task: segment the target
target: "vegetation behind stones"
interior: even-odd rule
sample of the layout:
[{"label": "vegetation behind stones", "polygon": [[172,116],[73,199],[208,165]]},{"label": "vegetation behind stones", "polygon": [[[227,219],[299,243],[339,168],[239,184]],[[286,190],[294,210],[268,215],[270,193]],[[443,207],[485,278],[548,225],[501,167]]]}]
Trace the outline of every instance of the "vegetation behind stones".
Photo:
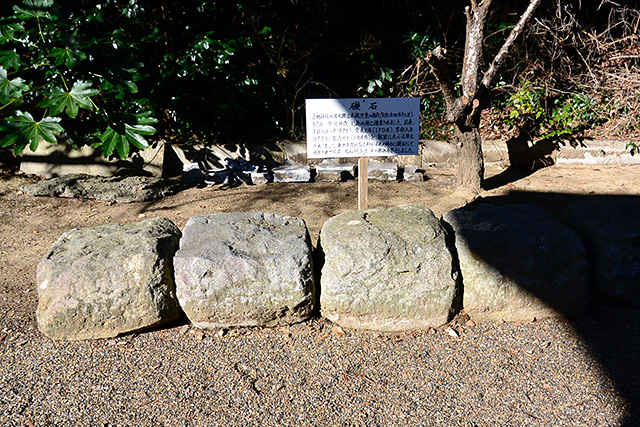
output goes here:
[{"label": "vegetation behind stones", "polygon": [[[443,118],[443,100],[424,60],[426,53],[438,46],[446,47],[455,61],[461,60],[464,51],[466,1],[392,1],[376,4],[359,0],[348,2],[236,2],[190,1],[104,0],[88,4],[82,1],[14,0],[0,5],[0,146],[11,147],[18,153],[29,147],[34,150],[41,140],[99,147],[105,156],[125,157],[161,139],[181,143],[215,141],[221,143],[252,140],[299,139],[304,135],[304,99],[316,97],[415,96],[422,97],[422,137],[447,138],[451,133]],[[483,130],[487,134],[540,137],[557,140],[594,135],[599,130],[610,136],[628,137],[638,133],[640,113],[640,56],[639,45],[640,2],[632,0],[623,3],[603,2],[545,2],[505,64],[489,110],[485,112]],[[526,1],[494,4],[485,43],[489,56],[501,46]]]}]

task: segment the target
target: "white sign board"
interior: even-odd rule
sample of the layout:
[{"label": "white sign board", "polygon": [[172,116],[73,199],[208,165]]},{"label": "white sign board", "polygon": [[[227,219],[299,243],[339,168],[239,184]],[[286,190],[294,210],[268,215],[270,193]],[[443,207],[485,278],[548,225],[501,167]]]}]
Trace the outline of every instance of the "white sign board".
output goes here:
[{"label": "white sign board", "polygon": [[379,156],[419,154],[419,146],[420,98],[363,98],[359,99],[306,99],[307,153],[308,158],[368,157]]}]

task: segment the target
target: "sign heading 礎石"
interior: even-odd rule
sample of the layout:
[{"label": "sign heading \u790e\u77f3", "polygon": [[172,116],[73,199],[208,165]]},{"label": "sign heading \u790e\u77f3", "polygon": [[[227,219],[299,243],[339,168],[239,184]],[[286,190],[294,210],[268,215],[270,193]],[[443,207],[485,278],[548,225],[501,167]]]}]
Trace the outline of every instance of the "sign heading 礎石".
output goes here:
[{"label": "sign heading \u790e\u77f3", "polygon": [[365,157],[419,154],[419,146],[420,98],[363,98],[359,99],[306,99],[307,146],[307,157],[312,158]]}]

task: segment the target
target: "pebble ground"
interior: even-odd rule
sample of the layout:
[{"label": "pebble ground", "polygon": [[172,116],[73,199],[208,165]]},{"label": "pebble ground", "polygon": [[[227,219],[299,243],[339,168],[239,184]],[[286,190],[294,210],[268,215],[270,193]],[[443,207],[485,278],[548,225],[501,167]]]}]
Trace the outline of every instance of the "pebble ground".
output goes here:
[{"label": "pebble ground", "polygon": [[638,426],[640,387],[638,348],[640,341],[640,311],[618,308],[596,310],[570,320],[554,319],[520,323],[490,322],[460,322],[431,331],[395,333],[343,330],[322,319],[313,319],[302,324],[272,329],[243,329],[224,331],[204,331],[185,324],[106,340],[75,342],[55,342],[41,335],[34,325],[18,332],[5,328],[0,334],[0,426],[515,426]]}]

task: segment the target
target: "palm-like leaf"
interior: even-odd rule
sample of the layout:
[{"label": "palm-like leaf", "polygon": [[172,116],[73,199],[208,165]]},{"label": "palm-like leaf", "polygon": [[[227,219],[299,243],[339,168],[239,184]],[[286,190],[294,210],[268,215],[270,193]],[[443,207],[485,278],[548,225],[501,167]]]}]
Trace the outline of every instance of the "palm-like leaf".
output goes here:
[{"label": "palm-like leaf", "polygon": [[70,118],[76,118],[80,108],[92,109],[93,105],[90,96],[97,94],[97,90],[91,88],[91,83],[83,81],[76,81],[70,91],[65,91],[58,87],[53,88],[46,99],[40,102],[39,106],[44,107],[50,107],[52,116],[59,115],[64,109]]},{"label": "palm-like leaf", "polygon": [[33,152],[36,150],[41,140],[44,140],[53,144],[57,144],[56,132],[62,132],[63,128],[59,124],[61,119],[56,117],[46,117],[39,121],[37,121],[27,112],[16,111],[16,116],[6,119],[1,130],[8,131],[8,133],[0,142],[1,147],[15,145],[14,151],[17,153],[22,152],[28,144]]}]

